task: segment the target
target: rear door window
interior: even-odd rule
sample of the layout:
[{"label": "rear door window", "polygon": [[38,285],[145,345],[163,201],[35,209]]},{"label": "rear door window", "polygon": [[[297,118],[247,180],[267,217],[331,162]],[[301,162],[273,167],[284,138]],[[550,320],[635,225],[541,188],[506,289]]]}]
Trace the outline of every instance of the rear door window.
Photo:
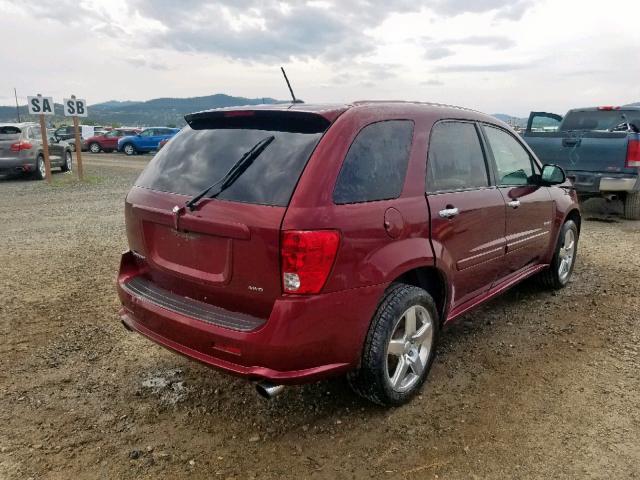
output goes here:
[{"label": "rear door window", "polygon": [[334,203],[341,204],[364,202],[397,198],[401,193],[405,178],[412,143],[414,124],[409,120],[390,120],[376,123],[367,126],[360,131],[351,146],[344,160],[334,191]]},{"label": "rear door window", "polygon": [[535,172],[533,160],[525,148],[510,134],[500,129],[494,127],[486,126],[484,128],[490,148],[494,158],[497,170],[497,179],[499,185],[528,185]]},{"label": "rear door window", "polygon": [[446,121],[436,124],[432,130],[428,154],[427,173],[427,192],[431,193],[488,187],[489,183],[487,165],[476,127],[473,123],[453,122]]},{"label": "rear door window", "polygon": [[284,121],[277,130],[251,128],[208,128],[195,130],[188,126],[183,129],[157,154],[137,180],[136,185],[144,188],[193,196],[224,177],[235,163],[247,152],[259,142],[270,136],[276,137],[272,141],[234,183],[218,195],[217,199],[274,206],[287,206],[300,176],[308,160],[324,131],[307,132],[287,131]]}]

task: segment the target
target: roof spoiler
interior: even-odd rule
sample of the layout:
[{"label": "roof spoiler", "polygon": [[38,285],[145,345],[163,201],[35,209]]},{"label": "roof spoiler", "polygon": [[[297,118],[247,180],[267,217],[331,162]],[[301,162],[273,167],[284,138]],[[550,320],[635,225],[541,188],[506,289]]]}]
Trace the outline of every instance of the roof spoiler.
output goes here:
[{"label": "roof spoiler", "polygon": [[319,114],[311,112],[291,110],[243,109],[226,109],[222,110],[210,110],[185,115],[185,120],[193,130],[218,129],[256,129],[270,131],[282,131],[296,133],[323,133],[330,125],[331,121]]}]

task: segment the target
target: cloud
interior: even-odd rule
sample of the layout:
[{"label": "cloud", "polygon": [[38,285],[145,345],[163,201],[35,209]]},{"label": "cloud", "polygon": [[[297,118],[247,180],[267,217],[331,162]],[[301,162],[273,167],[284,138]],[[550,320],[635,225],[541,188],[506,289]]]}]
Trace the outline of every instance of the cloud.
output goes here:
[{"label": "cloud", "polygon": [[528,64],[514,63],[504,63],[500,64],[482,64],[478,65],[470,64],[449,65],[438,68],[440,72],[507,72],[525,69],[532,66]]},{"label": "cloud", "polygon": [[139,55],[131,57],[125,57],[121,60],[126,63],[135,67],[142,68],[147,68],[158,71],[165,71],[169,70],[169,66],[164,63],[148,58],[142,55]]},{"label": "cloud", "polygon": [[429,60],[437,60],[452,56],[456,53],[453,50],[447,47],[441,46],[435,46],[426,50],[425,54],[425,58]]},{"label": "cloud", "polygon": [[420,81],[420,85],[427,86],[443,86],[444,84],[445,83],[441,81],[436,79],[429,79],[421,82]]},{"label": "cloud", "polygon": [[533,0],[475,0],[471,1],[467,0],[438,0],[430,7],[437,13],[447,16],[453,16],[466,13],[478,13],[495,12],[497,18],[502,18],[510,20],[519,20],[529,8],[533,6]]}]

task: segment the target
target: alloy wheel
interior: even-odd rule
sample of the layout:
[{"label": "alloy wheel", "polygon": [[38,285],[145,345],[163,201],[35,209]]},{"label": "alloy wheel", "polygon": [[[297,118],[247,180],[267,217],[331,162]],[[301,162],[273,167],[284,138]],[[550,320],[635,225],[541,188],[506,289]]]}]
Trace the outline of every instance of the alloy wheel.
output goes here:
[{"label": "alloy wheel", "polygon": [[565,233],[562,246],[559,251],[559,258],[558,275],[563,284],[567,281],[570,274],[574,259],[576,242],[575,241],[575,235],[573,230],[567,229]]},{"label": "alloy wheel", "polygon": [[425,370],[433,346],[434,332],[433,320],[427,310],[420,305],[414,305],[405,311],[396,324],[387,346],[386,359],[386,369],[387,379],[392,389],[398,392],[407,392],[419,381]]}]

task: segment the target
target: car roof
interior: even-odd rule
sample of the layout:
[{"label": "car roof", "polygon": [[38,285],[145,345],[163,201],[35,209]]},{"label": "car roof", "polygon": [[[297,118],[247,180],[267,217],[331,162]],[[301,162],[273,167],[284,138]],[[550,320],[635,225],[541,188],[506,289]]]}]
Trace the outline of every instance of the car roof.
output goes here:
[{"label": "car roof", "polygon": [[227,107],[196,112],[198,114],[209,112],[238,111],[284,111],[303,112],[319,114],[332,122],[344,112],[370,109],[383,110],[395,113],[402,111],[421,113],[429,112],[444,117],[454,118],[458,117],[479,120],[504,126],[505,124],[499,120],[486,114],[467,108],[438,103],[428,102],[393,100],[362,100],[349,103],[338,103],[334,104],[328,103],[291,103],[256,105],[250,105],[235,107]]},{"label": "car roof", "polygon": [[23,128],[31,126],[34,126],[39,125],[35,122],[18,122],[20,123],[15,122],[15,123],[8,122],[6,123],[0,123],[0,127],[11,126],[19,128]]}]

